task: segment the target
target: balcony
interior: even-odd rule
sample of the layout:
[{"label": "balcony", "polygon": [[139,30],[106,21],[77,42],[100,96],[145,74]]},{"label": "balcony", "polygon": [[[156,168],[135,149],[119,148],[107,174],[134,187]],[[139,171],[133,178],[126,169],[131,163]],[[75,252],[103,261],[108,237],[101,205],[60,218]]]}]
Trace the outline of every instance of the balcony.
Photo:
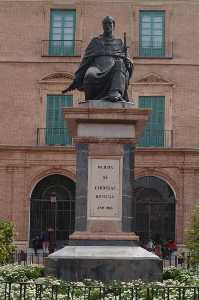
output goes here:
[{"label": "balcony", "polygon": [[81,56],[82,44],[82,40],[43,40],[42,43],[42,50],[41,48],[42,54],[41,52],[42,57],[52,56],[53,57],[58,57]]},{"label": "balcony", "polygon": [[72,137],[71,137],[67,128],[37,128],[37,145],[43,145],[56,146],[60,146],[71,145],[72,143]]},{"label": "balcony", "polygon": [[173,148],[173,131],[171,130],[167,130],[149,129],[145,129],[144,133],[143,134],[139,139],[138,142],[137,147],[143,147],[167,148]]},{"label": "balcony", "polygon": [[140,42],[133,42],[132,45],[133,53],[133,57],[136,58],[154,58],[158,59],[163,58],[169,59],[173,58],[173,42],[168,42],[164,43],[164,45],[157,43],[153,43],[153,45],[150,45],[150,43],[144,44]]}]

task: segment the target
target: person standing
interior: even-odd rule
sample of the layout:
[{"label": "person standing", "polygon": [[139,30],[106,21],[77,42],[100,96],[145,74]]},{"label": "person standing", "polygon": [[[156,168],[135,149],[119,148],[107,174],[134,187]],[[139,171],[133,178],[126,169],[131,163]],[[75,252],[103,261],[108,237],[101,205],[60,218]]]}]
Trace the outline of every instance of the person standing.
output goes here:
[{"label": "person standing", "polygon": [[34,250],[34,254],[37,255],[38,255],[38,250],[40,247],[40,241],[41,243],[39,236],[37,235],[32,241],[32,245]]},{"label": "person standing", "polygon": [[49,236],[48,231],[43,231],[41,235],[42,247],[44,253],[48,253],[49,249]]},{"label": "person standing", "polygon": [[146,249],[151,252],[154,250],[154,244],[151,238],[150,238],[147,243],[146,245]]}]

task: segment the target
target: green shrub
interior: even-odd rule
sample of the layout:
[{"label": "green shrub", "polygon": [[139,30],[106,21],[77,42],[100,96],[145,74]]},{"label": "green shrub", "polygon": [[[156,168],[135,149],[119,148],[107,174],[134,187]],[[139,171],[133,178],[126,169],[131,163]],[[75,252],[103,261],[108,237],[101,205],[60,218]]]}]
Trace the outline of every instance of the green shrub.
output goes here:
[{"label": "green shrub", "polygon": [[7,263],[10,259],[15,249],[15,245],[13,243],[13,225],[7,221],[0,220],[0,265],[3,264]]},{"label": "green shrub", "polygon": [[199,205],[194,208],[192,215],[191,222],[185,234],[186,236],[186,240],[185,242],[187,247],[191,252],[191,259],[190,261],[192,265],[196,265],[199,264]]},{"label": "green shrub", "polygon": [[0,267],[0,277],[2,281],[14,283],[15,282],[24,282],[28,281],[32,279],[36,279],[42,276],[43,276],[44,268],[43,266],[29,265],[30,266],[14,265],[6,265]]},{"label": "green shrub", "polygon": [[192,275],[191,274],[188,270],[182,269],[177,268],[172,266],[173,267],[169,267],[163,271],[163,280],[166,280],[171,279],[176,281],[176,280],[180,282],[186,282],[191,279]]}]

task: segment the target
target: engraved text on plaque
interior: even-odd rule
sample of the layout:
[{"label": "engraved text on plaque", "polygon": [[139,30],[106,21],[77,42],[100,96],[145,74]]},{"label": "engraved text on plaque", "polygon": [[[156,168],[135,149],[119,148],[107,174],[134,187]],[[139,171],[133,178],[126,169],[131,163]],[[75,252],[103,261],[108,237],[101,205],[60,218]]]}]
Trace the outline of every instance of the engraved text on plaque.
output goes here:
[{"label": "engraved text on plaque", "polygon": [[122,199],[122,163],[121,159],[100,159],[90,158],[89,161],[88,186],[88,218],[112,218],[121,219]]}]

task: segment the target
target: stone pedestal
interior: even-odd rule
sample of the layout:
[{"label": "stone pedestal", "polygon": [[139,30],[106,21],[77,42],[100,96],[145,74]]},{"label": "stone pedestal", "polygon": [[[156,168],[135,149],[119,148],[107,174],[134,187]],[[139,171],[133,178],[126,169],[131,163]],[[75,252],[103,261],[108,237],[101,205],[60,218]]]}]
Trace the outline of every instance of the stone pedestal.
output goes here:
[{"label": "stone pedestal", "polygon": [[80,280],[84,278],[92,278],[98,280],[115,280],[129,281],[133,279],[154,280],[160,280],[162,268],[160,258],[138,246],[139,237],[134,233],[135,225],[135,200],[133,194],[134,153],[136,140],[140,135],[148,118],[149,110],[133,108],[132,103],[112,103],[98,100],[82,103],[80,107],[64,109],[64,115],[75,142],[77,154],[77,163],[76,204],[75,231],[70,237],[69,246],[49,255],[49,270],[57,276],[67,280]]}]

